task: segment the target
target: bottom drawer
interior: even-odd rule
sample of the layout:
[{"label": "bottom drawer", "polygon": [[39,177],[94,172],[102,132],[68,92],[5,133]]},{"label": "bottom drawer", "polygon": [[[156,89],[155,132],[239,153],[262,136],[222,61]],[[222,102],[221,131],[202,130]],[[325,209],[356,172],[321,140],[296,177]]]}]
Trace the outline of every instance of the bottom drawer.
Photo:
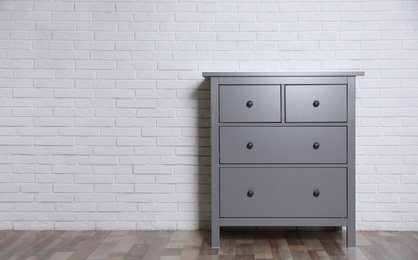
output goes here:
[{"label": "bottom drawer", "polygon": [[336,217],[347,217],[346,180],[347,168],[220,168],[220,217]]}]

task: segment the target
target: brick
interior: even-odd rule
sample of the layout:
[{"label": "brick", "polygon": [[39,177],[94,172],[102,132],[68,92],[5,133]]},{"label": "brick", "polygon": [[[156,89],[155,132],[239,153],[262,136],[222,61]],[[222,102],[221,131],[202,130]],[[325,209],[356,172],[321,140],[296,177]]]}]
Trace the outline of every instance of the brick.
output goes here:
[{"label": "brick", "polygon": [[93,168],[93,174],[131,174],[132,172],[132,166],[128,165],[129,166],[117,165],[119,166],[103,165],[105,166],[98,165],[94,165]]},{"label": "brick", "polygon": [[96,184],[94,187],[94,191],[97,192],[101,193],[102,192],[107,193],[105,192],[116,193],[131,193],[134,191],[134,187],[133,185],[125,184]]},{"label": "brick", "polygon": [[217,35],[217,36],[218,41],[254,41],[258,36],[256,33],[252,32],[219,32]]},{"label": "brick", "polygon": [[165,203],[139,203],[138,206],[138,211],[143,212],[173,212],[177,211],[177,207],[175,204]]},{"label": "brick", "polygon": [[416,192],[415,194],[411,195],[401,195],[400,199],[401,203],[417,203],[418,201],[418,197]]},{"label": "brick", "polygon": [[93,21],[97,21],[110,22],[110,21],[115,22],[128,22],[133,20],[133,16],[131,13],[117,12],[95,12],[93,13],[92,14],[92,19]]},{"label": "brick", "polygon": [[136,184],[140,183],[145,184],[143,183],[153,184],[155,181],[155,177],[151,175],[139,175],[141,176],[135,175],[127,175],[123,176],[117,176],[116,179],[116,183],[127,184]]},{"label": "brick", "polygon": [[63,156],[59,156],[56,155],[52,156],[37,156],[37,163],[43,165],[58,165],[56,164],[63,165],[75,165],[77,162],[77,158],[72,156],[65,155]]},{"label": "brick", "polygon": [[156,22],[167,22],[174,21],[174,14],[172,13],[165,13],[167,12],[162,13],[154,12],[149,12],[151,13],[146,12],[142,13],[143,12],[139,13],[134,13],[134,21],[140,21],[147,22],[151,21]]},{"label": "brick", "polygon": [[74,49],[77,50],[86,50],[107,51],[111,50],[110,51],[114,49],[114,43],[109,42],[105,42],[87,41],[84,41],[80,42],[74,42]]},{"label": "brick", "polygon": [[129,60],[132,58],[131,57],[130,53],[121,51],[91,51],[90,56],[92,60]]},{"label": "brick", "polygon": [[[94,77],[94,72],[92,71],[77,71],[61,70],[57,70],[55,74],[55,77],[59,79],[93,79]],[[78,95],[82,95],[83,91],[78,92],[80,93],[75,93],[75,92],[71,90],[56,90],[56,92],[63,93],[68,93],[74,92],[73,95],[75,95],[75,96],[72,97],[80,97],[76,95]],[[62,96],[65,97],[69,97],[67,96]]]},{"label": "brick", "polygon": [[117,3],[116,5],[116,9],[117,11],[126,12],[124,11],[131,12],[155,12],[156,10],[156,5],[154,4],[145,4],[143,3],[139,4],[121,3]]},{"label": "brick", "polygon": [[156,165],[158,164],[160,160],[158,156],[143,156],[139,157],[135,156],[122,156],[124,157],[120,157],[120,164],[130,164],[149,165]]},{"label": "brick", "polygon": [[56,202],[54,203],[61,202],[73,202],[74,200],[74,195],[72,194],[64,193],[60,194],[44,193],[40,193],[35,195],[35,200],[33,201],[40,202]]},{"label": "brick", "polygon": [[248,13],[254,12],[258,13],[267,12],[277,12],[279,7],[279,5],[277,4],[242,4],[238,5],[238,12],[244,13]]},{"label": "brick", "polygon": [[74,181],[74,183],[89,184],[109,184],[114,183],[114,178],[113,176],[101,175],[76,175]]},{"label": "brick", "polygon": [[17,203],[14,208],[16,212],[54,212],[55,210],[55,206],[54,204],[46,203]]},{"label": "brick", "polygon": [[23,212],[11,213],[8,212],[0,214],[0,220],[3,221],[7,220],[18,221],[32,220],[33,216],[33,213],[27,213]]},{"label": "brick", "polygon": [[[92,230],[96,229],[96,223],[88,222],[89,223],[83,222],[78,221],[76,222],[55,222],[54,225],[55,230],[71,230],[69,231],[78,230]],[[46,228],[46,230],[50,230],[50,228]]]},{"label": "brick", "polygon": [[34,194],[30,194],[18,193],[19,194],[13,193],[0,193],[0,202],[33,202],[34,200]]},{"label": "brick", "polygon": [[201,32],[224,32],[228,31],[233,32],[239,31],[239,25],[230,23],[231,24],[217,23],[202,23],[199,28]]},{"label": "brick", "polygon": [[96,207],[98,208],[97,211],[100,212],[129,212],[136,211],[137,209],[137,205],[133,203],[101,203]]},{"label": "brick", "polygon": [[196,144],[196,140],[195,138],[183,137],[179,138],[171,137],[162,137],[157,139],[157,146],[177,146],[175,147],[182,146],[195,146]]},{"label": "brick", "polygon": [[401,184],[380,184],[378,188],[380,193],[417,193],[417,191],[418,185],[414,184]]},{"label": "brick", "polygon": [[134,34],[131,32],[95,32],[94,40],[99,41],[129,41],[134,39]]},{"label": "brick", "polygon": [[[292,4],[294,3],[282,3],[284,4],[280,4],[279,7],[280,13],[288,13],[288,12],[292,13],[297,12],[295,13],[306,12],[310,12],[319,11],[321,6],[321,11],[323,8],[323,4],[320,5],[316,3]],[[327,10],[330,11],[337,11],[335,10]]]},{"label": "brick", "polygon": [[93,203],[57,203],[56,207],[56,211],[61,212],[95,212],[97,209],[97,205]]},{"label": "brick", "polygon": [[144,203],[152,203],[156,201],[155,196],[157,195],[153,194],[116,194],[116,201],[121,202],[125,202]]},{"label": "brick", "polygon": [[34,145],[45,146],[69,146],[74,145],[75,141],[74,138],[68,137],[35,137],[34,141]]},{"label": "brick", "polygon": [[131,155],[133,152],[133,148],[125,147],[102,147],[98,146],[100,147],[94,147],[93,154],[96,155]]},{"label": "brick", "polygon": [[[136,36],[135,35],[136,42],[128,42],[130,41],[124,42],[116,42],[116,47],[115,47],[117,51],[148,51],[155,50],[155,44],[151,42],[149,42],[143,41],[142,37]],[[133,54],[134,59],[138,59],[134,56]]]},{"label": "brick", "polygon": [[[155,119],[149,118],[131,118],[127,119],[116,119],[116,126],[119,127],[151,127],[155,126]],[[136,111],[132,111],[133,113]]]},{"label": "brick", "polygon": [[[175,111],[167,109],[140,109],[136,111],[136,117],[140,118],[144,118],[148,117],[153,118],[174,118],[175,116]],[[141,130],[144,136],[147,134],[144,134],[144,130],[148,130],[148,128],[145,128]],[[153,129],[156,130],[157,132],[161,129]]]},{"label": "brick", "polygon": [[155,62],[151,62],[133,61],[121,61],[117,63],[117,68],[121,70],[155,70],[157,67],[157,63]]},{"label": "brick", "polygon": [[93,191],[93,185],[87,184],[54,184],[53,187],[53,192],[56,193],[62,193],[60,192],[69,193],[88,193]]},{"label": "brick", "polygon": [[81,99],[77,99],[76,101],[75,99],[75,106],[83,108],[84,107],[90,107],[94,108],[101,107],[105,108],[108,107],[114,107],[115,103],[114,100],[100,100],[96,99],[92,100]]},{"label": "brick", "polygon": [[362,221],[392,221],[394,222],[401,221],[401,214],[399,213],[385,213],[381,212],[377,213],[368,213],[364,212],[363,214],[362,212]]},{"label": "brick", "polygon": [[96,212],[92,213],[78,213],[77,216],[77,221],[90,221],[94,222],[109,221],[116,221],[117,219],[117,214],[115,213],[101,213]]},{"label": "brick", "polygon": [[156,166],[150,165],[135,165],[134,168],[133,172],[136,174],[152,174],[156,175],[163,174],[168,175],[166,174],[171,174],[173,171],[171,166],[166,166],[160,165]]},{"label": "brick", "polygon": [[108,12],[115,11],[116,9],[116,5],[113,3],[75,3],[75,11],[88,12],[88,11],[95,12]]},{"label": "brick", "polygon": [[78,60],[80,61],[76,61],[75,66],[76,69],[92,69],[96,70],[107,69],[114,69],[116,66],[115,62],[109,61],[96,61],[88,60],[90,61]]},{"label": "brick", "polygon": [[35,79],[33,78],[40,79],[44,79],[53,78],[53,71],[51,70],[31,70],[22,69],[18,70],[15,70],[13,76],[16,78],[21,79],[30,78]]},{"label": "brick", "polygon": [[33,4],[31,3],[25,3],[9,1],[6,1],[2,2],[2,11],[14,11],[18,10],[25,11],[32,11],[33,9]]},{"label": "brick", "polygon": [[80,157],[79,160],[79,164],[84,165],[114,165],[118,164],[118,160],[116,157],[106,156],[89,156],[85,157]]},{"label": "brick", "polygon": [[151,184],[153,185],[145,184],[136,184],[135,187],[135,193],[149,193],[154,194],[169,193],[173,193],[174,191],[175,186],[174,185],[166,184]]},{"label": "brick", "polygon": [[107,193],[89,193],[91,194],[85,193],[77,193],[79,194],[75,194],[75,202],[98,202],[102,203],[109,202],[114,202],[115,196],[115,194],[111,193],[105,194]]},{"label": "brick", "polygon": [[136,73],[133,71],[113,71],[105,70],[101,70],[96,72],[98,80],[99,79],[136,79]]},{"label": "brick", "polygon": [[174,149],[170,147],[135,147],[135,154],[138,155],[171,155],[174,153]]},{"label": "brick", "polygon": [[36,24],[36,28],[37,30],[50,31],[58,31],[56,30],[63,31],[75,31],[76,29],[76,24],[71,22],[51,22],[47,21],[49,22],[37,22]]},{"label": "brick", "polygon": [[191,4],[187,3],[183,4],[162,3],[158,3],[156,7],[157,12],[194,12],[198,9],[197,8],[196,4]]},{"label": "brick", "polygon": [[119,221],[132,221],[137,222],[139,221],[156,222],[157,218],[157,213],[151,212],[142,212],[140,213],[120,213],[119,216]]},{"label": "brick", "polygon": [[75,123],[72,125],[84,127],[89,127],[93,126],[98,127],[111,127],[115,126],[115,119],[99,118],[91,118],[85,119],[81,118],[77,118],[76,120],[75,118]]},{"label": "brick", "polygon": [[47,12],[39,12],[15,11],[11,13],[10,19],[13,21],[13,20],[20,21],[45,21],[49,20],[50,14]]}]

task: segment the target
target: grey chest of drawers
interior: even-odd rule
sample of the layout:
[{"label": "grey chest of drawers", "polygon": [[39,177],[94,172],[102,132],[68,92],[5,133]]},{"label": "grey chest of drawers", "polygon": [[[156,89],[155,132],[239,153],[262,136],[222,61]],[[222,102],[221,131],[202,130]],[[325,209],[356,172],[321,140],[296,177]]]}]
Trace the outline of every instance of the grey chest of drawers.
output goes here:
[{"label": "grey chest of drawers", "polygon": [[364,72],[346,72],[298,72],[284,73],[216,72],[204,72],[203,77],[210,78],[211,90],[211,198],[212,248],[220,247],[220,226],[324,226],[347,227],[347,247],[355,247],[355,77],[364,75]]}]

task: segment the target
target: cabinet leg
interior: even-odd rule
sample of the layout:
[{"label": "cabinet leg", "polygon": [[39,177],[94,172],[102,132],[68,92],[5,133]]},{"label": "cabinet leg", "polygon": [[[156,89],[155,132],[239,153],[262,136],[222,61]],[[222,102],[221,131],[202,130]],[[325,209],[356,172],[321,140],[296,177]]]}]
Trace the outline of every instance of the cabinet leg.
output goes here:
[{"label": "cabinet leg", "polygon": [[220,227],[218,226],[212,226],[211,233],[211,247],[214,248],[219,248],[220,246]]},{"label": "cabinet leg", "polygon": [[341,232],[342,230],[342,226],[336,226],[335,228],[334,226],[334,231],[337,232]]},{"label": "cabinet leg", "polygon": [[347,241],[347,247],[356,247],[356,236],[355,227],[354,225],[350,226],[351,225],[347,226],[347,231],[346,229],[347,235],[346,239]]}]

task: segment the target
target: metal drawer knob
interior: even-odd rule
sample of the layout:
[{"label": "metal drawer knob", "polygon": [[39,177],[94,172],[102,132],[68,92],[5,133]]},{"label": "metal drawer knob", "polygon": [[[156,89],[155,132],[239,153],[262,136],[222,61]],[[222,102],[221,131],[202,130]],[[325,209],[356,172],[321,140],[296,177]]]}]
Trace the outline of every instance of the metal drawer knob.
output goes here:
[{"label": "metal drawer knob", "polygon": [[250,108],[253,106],[253,102],[251,100],[247,102],[246,105],[249,109]]},{"label": "metal drawer knob", "polygon": [[321,103],[317,100],[316,99],[313,103],[313,105],[315,108],[319,106],[320,104]]},{"label": "metal drawer knob", "polygon": [[253,190],[249,190],[247,193],[248,198],[249,197],[252,197],[254,194]]},{"label": "metal drawer knob", "polygon": [[318,197],[320,194],[319,190],[315,190],[313,193],[314,198],[315,197]]},{"label": "metal drawer knob", "polygon": [[249,142],[246,146],[248,150],[251,150],[253,147],[253,143],[251,142]]},{"label": "metal drawer knob", "polygon": [[313,145],[313,147],[315,150],[319,148],[320,146],[321,145],[317,142],[316,141]]}]

